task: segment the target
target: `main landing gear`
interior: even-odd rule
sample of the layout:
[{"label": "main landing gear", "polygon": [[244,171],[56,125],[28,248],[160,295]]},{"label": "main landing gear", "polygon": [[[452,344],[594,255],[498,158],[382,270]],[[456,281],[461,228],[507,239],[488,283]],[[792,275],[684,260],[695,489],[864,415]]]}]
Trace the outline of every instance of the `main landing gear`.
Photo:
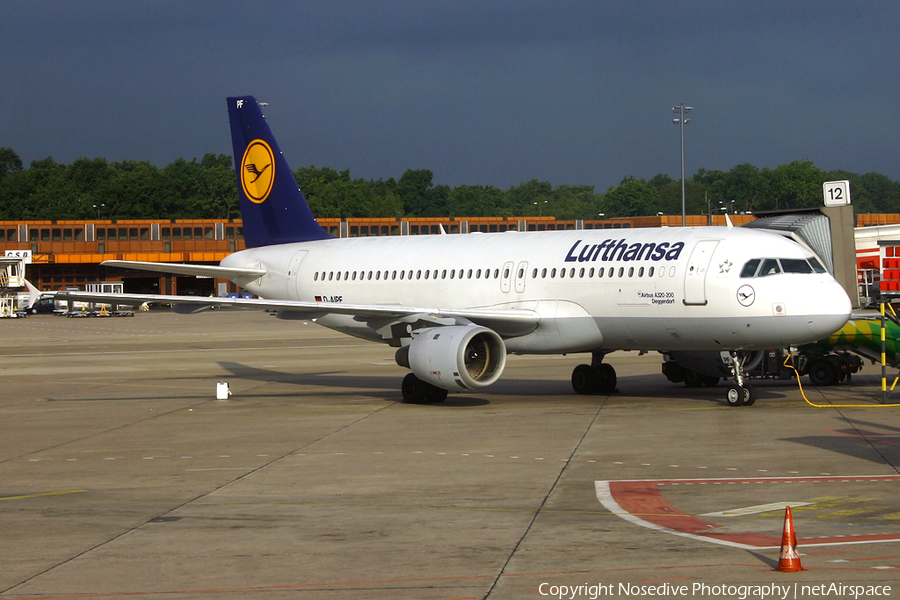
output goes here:
[{"label": "main landing gear", "polygon": [[756,399],[756,391],[749,383],[744,372],[744,364],[753,354],[746,353],[728,352],[732,373],[735,381],[728,388],[726,397],[726,401],[729,406],[749,406],[755,403]]},{"label": "main landing gear", "polygon": [[609,393],[616,392],[617,375],[615,370],[611,365],[601,362],[606,353],[593,353],[591,365],[584,364],[577,366],[573,371],[571,378],[573,388],[576,393],[584,395],[599,393]]},{"label": "main landing gear", "polygon": [[403,378],[401,389],[403,403],[424,404],[444,402],[448,395],[448,390],[443,389],[421,380],[414,373],[409,373]]}]

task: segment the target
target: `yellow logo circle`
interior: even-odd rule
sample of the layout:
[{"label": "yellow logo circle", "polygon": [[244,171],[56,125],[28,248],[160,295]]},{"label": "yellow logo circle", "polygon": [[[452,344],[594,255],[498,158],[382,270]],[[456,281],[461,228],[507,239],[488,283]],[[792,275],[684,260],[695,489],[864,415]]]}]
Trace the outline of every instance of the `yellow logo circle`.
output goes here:
[{"label": "yellow logo circle", "polygon": [[240,169],[242,186],[245,194],[252,202],[260,204],[266,200],[273,187],[275,174],[275,164],[274,155],[269,145],[261,139],[256,139],[248,145],[243,156]]}]

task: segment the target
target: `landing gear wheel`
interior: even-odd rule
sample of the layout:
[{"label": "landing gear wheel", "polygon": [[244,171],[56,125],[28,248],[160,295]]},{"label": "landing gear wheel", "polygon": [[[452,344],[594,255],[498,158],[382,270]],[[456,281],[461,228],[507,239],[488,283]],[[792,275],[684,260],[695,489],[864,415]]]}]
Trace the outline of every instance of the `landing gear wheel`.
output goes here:
[{"label": "landing gear wheel", "polygon": [[598,391],[605,393],[616,392],[617,375],[615,369],[610,364],[602,363],[594,368],[598,377]]},{"label": "landing gear wheel", "polygon": [[749,406],[755,403],[756,399],[755,389],[751,386],[740,386],[733,384],[729,386],[726,396],[726,401],[729,406],[737,407],[740,406]]},{"label": "landing gear wheel", "polygon": [[424,403],[426,390],[425,383],[416,377],[413,373],[409,373],[403,379],[401,387],[402,399],[403,403]]},{"label": "landing gear wheel", "polygon": [[574,390],[577,394],[584,395],[592,394],[598,390],[599,384],[599,380],[597,371],[589,365],[583,364],[577,366],[573,371],[571,378],[572,386]]},{"label": "landing gear wheel", "polygon": [[415,404],[436,403],[444,402],[448,394],[448,390],[430,384],[421,380],[413,373],[409,373],[404,378],[401,386],[402,398],[403,403]]},{"label": "landing gear wheel", "polygon": [[444,401],[447,397],[449,392],[445,389],[437,387],[432,385],[427,384],[430,389],[426,392],[425,399],[425,403],[440,403]]}]

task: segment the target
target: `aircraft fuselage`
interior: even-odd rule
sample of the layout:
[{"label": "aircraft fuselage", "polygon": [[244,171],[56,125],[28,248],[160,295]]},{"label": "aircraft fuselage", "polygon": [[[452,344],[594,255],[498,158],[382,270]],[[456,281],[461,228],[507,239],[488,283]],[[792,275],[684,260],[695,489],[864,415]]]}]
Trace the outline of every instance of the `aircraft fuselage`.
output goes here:
[{"label": "aircraft fuselage", "polygon": [[[223,260],[222,266],[264,268],[267,273],[258,280],[238,282],[248,291],[266,298],[337,303],[432,307],[436,311],[460,308],[528,309],[541,315],[539,326],[529,334],[505,337],[507,349],[513,353],[560,353],[600,350],[742,350],[784,347],[820,339],[844,325],[851,307],[842,289],[829,274],[784,272],[765,276],[740,277],[743,267],[750,259],[809,259],[813,254],[797,243],[773,233],[736,228],[708,227],[685,229],[632,229],[331,239],[263,247],[241,251]],[[362,338],[384,341],[371,327],[351,317],[333,314],[317,320],[321,324]]]}]

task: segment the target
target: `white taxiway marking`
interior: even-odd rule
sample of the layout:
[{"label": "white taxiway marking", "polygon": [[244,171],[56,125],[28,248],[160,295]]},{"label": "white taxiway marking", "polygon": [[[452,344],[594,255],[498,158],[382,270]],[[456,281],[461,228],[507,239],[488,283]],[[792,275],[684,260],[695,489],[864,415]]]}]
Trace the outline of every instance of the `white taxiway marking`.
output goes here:
[{"label": "white taxiway marking", "polygon": [[809,502],[777,502],[768,504],[708,513],[700,515],[706,517],[733,517],[750,515],[773,511],[783,511],[787,506],[795,507],[806,506],[815,503]]}]

